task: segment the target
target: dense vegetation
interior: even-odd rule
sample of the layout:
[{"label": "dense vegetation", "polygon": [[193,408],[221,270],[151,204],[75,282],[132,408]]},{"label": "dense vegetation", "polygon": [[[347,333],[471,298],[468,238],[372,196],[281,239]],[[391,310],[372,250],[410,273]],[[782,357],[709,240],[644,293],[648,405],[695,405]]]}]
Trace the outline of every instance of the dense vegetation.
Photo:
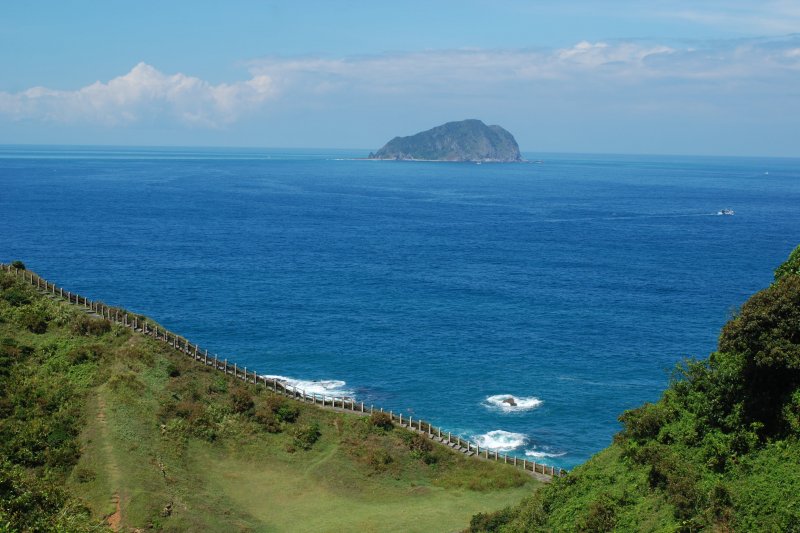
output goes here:
[{"label": "dense vegetation", "polygon": [[717,350],[704,360],[688,360],[679,366],[671,383],[659,401],[624,413],[620,418],[624,428],[609,447],[569,475],[525,500],[521,505],[492,514],[479,514],[472,518],[470,531],[772,531],[779,532],[800,531],[800,247],[776,270],[774,284],[751,297],[722,329]]},{"label": "dense vegetation", "polygon": [[407,431],[392,426],[380,415],[361,417],[328,412],[238,382],[196,364],[158,342],[43,295],[11,275],[0,273],[0,531],[88,531],[142,528],[173,531],[290,530],[451,530],[465,523],[474,512],[502,508],[539,486],[526,474],[504,465],[470,460]]}]

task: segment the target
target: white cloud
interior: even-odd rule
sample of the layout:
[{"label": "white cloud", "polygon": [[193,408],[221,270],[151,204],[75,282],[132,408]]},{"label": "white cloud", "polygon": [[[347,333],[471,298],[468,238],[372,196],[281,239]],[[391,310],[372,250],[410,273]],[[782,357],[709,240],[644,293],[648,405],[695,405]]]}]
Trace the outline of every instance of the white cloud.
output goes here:
[{"label": "white cloud", "polygon": [[785,76],[800,66],[800,35],[781,39],[757,39],[686,45],[667,45],[628,41],[600,42],[579,42],[573,46],[559,49],[509,50],[442,50],[329,59],[321,58],[265,58],[251,62],[251,71],[258,75],[267,75],[283,88],[312,93],[351,92],[355,91],[379,94],[421,94],[442,91],[451,94],[490,94],[500,86],[541,82],[568,83],[579,81],[629,86],[646,83],[712,80],[746,82],[754,77],[761,79]]},{"label": "white cloud", "polygon": [[636,11],[643,16],[654,13],[661,18],[682,20],[701,25],[742,32],[746,34],[782,34],[799,31],[800,25],[800,5],[794,0],[708,0],[704,2],[665,3],[665,9],[654,9],[650,6],[647,12]]},{"label": "white cloud", "polygon": [[235,121],[241,114],[273,97],[276,93],[272,82],[267,75],[257,75],[248,81],[214,85],[198,78],[180,74],[167,75],[144,63],[139,63],[128,73],[104,83],[99,81],[74,91],[67,91],[36,87],[14,94],[0,92],[0,113],[15,119],[35,119],[60,122],[85,122],[112,125],[131,123],[151,119],[169,118],[186,123],[214,126]]},{"label": "white cloud", "polygon": [[215,127],[256,115],[261,108],[280,109],[307,115],[309,109],[374,106],[413,106],[422,101],[449,106],[461,102],[465,108],[487,108],[500,100],[505,105],[521,105],[535,97],[568,100],[571,106],[641,109],[667,109],[669,99],[683,110],[695,107],[711,108],[717,105],[717,95],[725,93],[728,110],[735,99],[739,108],[760,102],[763,106],[781,101],[774,94],[788,94],[800,84],[800,35],[774,39],[756,39],[669,45],[636,41],[582,42],[560,49],[486,50],[479,49],[423,51],[336,58],[314,57],[270,57],[249,62],[250,80],[216,84],[182,74],[167,75],[142,62],[125,75],[73,91],[36,87],[16,93],[0,93],[0,114],[18,120],[121,125],[150,121],[160,126],[169,120],[192,126]]}]

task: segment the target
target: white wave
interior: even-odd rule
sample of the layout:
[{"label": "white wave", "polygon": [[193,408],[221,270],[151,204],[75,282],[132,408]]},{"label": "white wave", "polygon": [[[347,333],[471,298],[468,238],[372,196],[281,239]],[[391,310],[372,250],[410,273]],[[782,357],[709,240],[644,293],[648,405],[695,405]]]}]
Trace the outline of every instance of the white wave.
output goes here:
[{"label": "white wave", "polygon": [[307,395],[313,394],[340,397],[354,397],[353,391],[345,388],[347,382],[339,380],[305,380],[276,375],[266,375],[261,377],[269,380],[276,379],[281,383],[289,387],[296,387],[298,391],[305,391]]},{"label": "white wave", "polygon": [[567,454],[564,452],[559,452],[561,453],[542,451],[544,450],[539,450],[535,449],[527,450],[525,451],[525,455],[536,459],[549,458],[561,457]]},{"label": "white wave", "polygon": [[487,433],[480,435],[474,437],[476,444],[483,448],[504,452],[510,451],[526,444],[528,439],[526,435],[502,430],[494,430]]},{"label": "white wave", "polygon": [[490,407],[501,410],[505,412],[516,412],[532,410],[538,407],[542,404],[542,400],[535,397],[516,397],[510,394],[500,394],[487,397],[485,400],[485,404]]}]

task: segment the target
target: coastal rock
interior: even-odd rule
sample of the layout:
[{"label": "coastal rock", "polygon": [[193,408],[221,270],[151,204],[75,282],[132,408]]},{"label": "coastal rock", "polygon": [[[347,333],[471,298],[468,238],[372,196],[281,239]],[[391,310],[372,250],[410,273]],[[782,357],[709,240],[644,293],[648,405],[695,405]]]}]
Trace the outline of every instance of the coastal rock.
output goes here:
[{"label": "coastal rock", "polygon": [[369,159],[410,160],[460,161],[485,162],[521,162],[522,158],[516,141],[511,133],[497,125],[488,126],[476,118],[444,124],[408,137],[395,137],[375,153],[369,153]]},{"label": "coastal rock", "polygon": [[509,397],[502,400],[503,401],[501,402],[509,405],[515,407],[518,405],[513,397]]}]

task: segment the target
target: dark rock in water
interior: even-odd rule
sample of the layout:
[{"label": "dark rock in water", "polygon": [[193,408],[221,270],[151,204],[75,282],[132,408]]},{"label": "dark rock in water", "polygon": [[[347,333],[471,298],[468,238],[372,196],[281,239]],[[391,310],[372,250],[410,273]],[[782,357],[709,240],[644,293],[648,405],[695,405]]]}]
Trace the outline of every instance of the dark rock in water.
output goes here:
[{"label": "dark rock in water", "polygon": [[516,403],[514,398],[513,397],[509,397],[502,400],[502,402],[511,406],[517,406],[517,403]]},{"label": "dark rock in water", "polygon": [[522,158],[516,141],[511,133],[499,126],[488,126],[478,119],[469,119],[457,122],[451,122],[408,137],[396,137],[375,153],[370,153],[369,159],[414,160],[461,161],[488,162],[521,162]]}]

